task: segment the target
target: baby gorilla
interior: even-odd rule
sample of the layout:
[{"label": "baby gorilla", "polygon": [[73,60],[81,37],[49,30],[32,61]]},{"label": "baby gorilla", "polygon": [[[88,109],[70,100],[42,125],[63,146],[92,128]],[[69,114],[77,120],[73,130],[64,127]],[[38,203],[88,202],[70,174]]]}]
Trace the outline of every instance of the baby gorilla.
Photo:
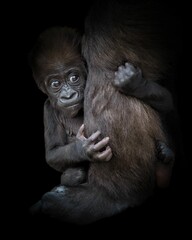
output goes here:
[{"label": "baby gorilla", "polygon": [[85,64],[81,56],[81,38],[77,32],[71,29],[65,28],[51,28],[43,33],[39,38],[30,56],[31,65],[34,77],[38,86],[48,97],[44,106],[44,115],[46,162],[57,171],[64,172],[61,178],[61,184],[73,186],[86,181],[85,169],[87,168],[90,161],[108,161],[112,156],[111,148],[107,145],[109,140],[108,136],[99,141],[97,140],[101,132],[97,131],[88,138],[84,137],[83,130],[83,110],[82,112],[85,83],[86,73]]},{"label": "baby gorilla", "polygon": [[[67,186],[75,186],[85,182],[87,178],[87,171],[89,167],[89,162],[100,161],[109,161],[112,156],[112,149],[108,146],[109,140],[108,136],[100,140],[100,132],[97,131],[87,138],[84,136],[83,113],[83,108],[84,90],[86,82],[86,66],[81,54],[81,36],[73,29],[59,27],[55,27],[47,30],[41,34],[30,55],[30,62],[34,78],[38,86],[48,97],[44,106],[44,116],[46,161],[53,168],[63,173],[61,177],[61,184]],[[143,100],[148,99],[148,104],[155,108],[155,100],[150,101],[146,96],[150,95],[151,84],[149,88],[146,87],[146,82],[142,77],[141,70],[126,62],[125,66],[121,66],[115,74],[114,79],[114,87],[117,87],[123,94],[134,96]],[[173,154],[166,144],[157,141],[157,150],[159,162],[163,164],[173,160]],[[62,188],[57,188],[53,191],[62,191]],[[167,92],[164,99],[167,99]]]}]

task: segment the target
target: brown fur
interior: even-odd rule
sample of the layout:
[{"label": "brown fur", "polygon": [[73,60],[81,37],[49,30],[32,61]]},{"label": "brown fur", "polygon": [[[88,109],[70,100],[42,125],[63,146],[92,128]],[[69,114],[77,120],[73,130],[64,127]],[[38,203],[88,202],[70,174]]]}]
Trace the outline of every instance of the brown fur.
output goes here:
[{"label": "brown fur", "polygon": [[85,91],[84,120],[88,137],[93,132],[99,129],[104,136],[109,136],[110,140],[110,145],[114,154],[112,160],[104,164],[91,164],[89,175],[89,181],[104,187],[113,197],[131,199],[132,205],[134,205],[146,198],[151,192],[154,186],[155,180],[154,176],[156,159],[155,140],[160,140],[166,142],[166,137],[158,113],[151,108],[135,98],[128,97],[120,93],[113,87],[114,73],[118,66],[125,61],[131,62],[136,66],[141,67],[144,77],[151,81],[158,81],[163,78],[168,78],[172,74],[171,67],[173,63],[172,49],[169,45],[169,32],[173,29],[166,30],[169,27],[166,16],[162,14],[161,9],[157,6],[151,10],[151,6],[145,5],[123,6],[110,4],[106,7],[99,5],[99,16],[97,7],[93,9],[88,18],[86,24],[86,33],[84,39],[84,55],[87,61],[89,72]]},{"label": "brown fur", "polygon": [[[155,147],[155,139],[166,141],[159,118],[156,112],[149,107],[133,97],[127,97],[115,90],[111,83],[113,77],[113,72],[111,72],[111,78],[106,77],[105,73],[100,71],[96,73],[94,71],[89,73],[85,95],[85,112],[84,118],[87,135],[99,129],[104,136],[109,136],[110,140],[110,145],[113,152],[113,157],[108,163],[92,163],[89,172],[89,182],[105,188],[110,195],[118,199],[127,199],[131,200],[131,205],[137,204],[152,192],[155,181],[154,177],[155,171],[156,152]],[[98,78],[103,80],[105,84],[101,85],[96,83]]]}]

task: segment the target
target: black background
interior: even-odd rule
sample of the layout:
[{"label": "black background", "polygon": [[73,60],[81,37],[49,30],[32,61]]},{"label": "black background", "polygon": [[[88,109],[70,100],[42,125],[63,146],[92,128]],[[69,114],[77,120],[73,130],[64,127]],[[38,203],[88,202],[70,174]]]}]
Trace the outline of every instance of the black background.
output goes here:
[{"label": "black background", "polygon": [[[112,232],[120,234],[125,231],[127,237],[134,232],[135,236],[141,233],[147,236],[153,236],[151,229],[155,230],[155,236],[170,233],[175,233],[180,230],[184,233],[187,231],[180,226],[184,226],[189,209],[187,202],[188,196],[187,192],[189,179],[188,168],[190,141],[186,140],[189,135],[189,107],[186,111],[186,102],[189,96],[184,83],[187,78],[187,73],[184,69],[185,63],[184,59],[181,55],[179,77],[175,86],[180,123],[179,125],[181,142],[183,150],[179,160],[175,165],[171,185],[167,190],[158,191],[153,198],[148,201],[142,206],[136,209],[130,209],[120,215],[100,222],[92,225],[79,227],[67,224],[62,224],[43,218],[39,219],[33,218],[28,214],[29,207],[37,201],[46,192],[59,183],[59,174],[48,166],[45,161],[44,149],[43,126],[43,105],[46,97],[37,87],[33,79],[31,70],[28,64],[28,55],[38,36],[43,30],[49,27],[57,25],[65,25],[83,30],[84,19],[89,8],[92,2],[85,3],[85,1],[73,2],[59,1],[40,3],[27,1],[25,3],[6,6],[7,18],[12,20],[6,20],[5,33],[2,37],[7,36],[6,41],[12,50],[5,53],[8,56],[6,74],[11,81],[8,81],[8,90],[10,85],[11,90],[7,92],[10,107],[8,111],[11,115],[6,122],[10,125],[11,133],[7,136],[6,147],[6,154],[8,161],[9,177],[7,177],[6,187],[11,197],[5,198],[8,205],[6,208],[5,218],[9,225],[14,226],[14,231],[20,235],[28,236],[33,235],[37,237],[41,235],[60,234],[66,237],[65,234],[69,233],[76,236],[81,234],[87,236],[88,230],[92,229],[92,235],[98,235],[102,229],[109,234]],[[179,12],[180,18],[182,18],[183,13],[180,7]],[[173,1],[166,2],[170,8]]]}]

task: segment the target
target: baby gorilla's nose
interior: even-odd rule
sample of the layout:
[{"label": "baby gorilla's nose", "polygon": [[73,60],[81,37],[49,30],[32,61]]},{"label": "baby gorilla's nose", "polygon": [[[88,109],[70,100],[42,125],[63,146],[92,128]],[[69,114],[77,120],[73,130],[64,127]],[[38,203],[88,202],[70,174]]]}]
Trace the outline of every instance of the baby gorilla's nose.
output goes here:
[{"label": "baby gorilla's nose", "polygon": [[66,91],[62,93],[60,97],[60,101],[62,102],[66,102],[65,101],[73,98],[75,94],[75,92],[67,91]]}]

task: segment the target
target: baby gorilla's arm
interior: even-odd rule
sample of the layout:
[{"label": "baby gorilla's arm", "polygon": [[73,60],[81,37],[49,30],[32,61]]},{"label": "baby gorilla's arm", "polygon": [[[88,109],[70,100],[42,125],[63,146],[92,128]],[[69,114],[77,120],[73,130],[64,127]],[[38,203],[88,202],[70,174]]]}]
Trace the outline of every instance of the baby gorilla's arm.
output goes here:
[{"label": "baby gorilla's arm", "polygon": [[167,89],[160,85],[156,82],[143,78],[141,69],[139,67],[135,67],[131,64],[129,63],[125,63],[125,65],[121,66],[120,65],[118,69],[115,73],[115,77],[113,83],[116,88],[117,88],[126,95],[135,97],[143,101],[158,111],[163,112],[167,112],[173,110],[173,102],[171,94]]}]

